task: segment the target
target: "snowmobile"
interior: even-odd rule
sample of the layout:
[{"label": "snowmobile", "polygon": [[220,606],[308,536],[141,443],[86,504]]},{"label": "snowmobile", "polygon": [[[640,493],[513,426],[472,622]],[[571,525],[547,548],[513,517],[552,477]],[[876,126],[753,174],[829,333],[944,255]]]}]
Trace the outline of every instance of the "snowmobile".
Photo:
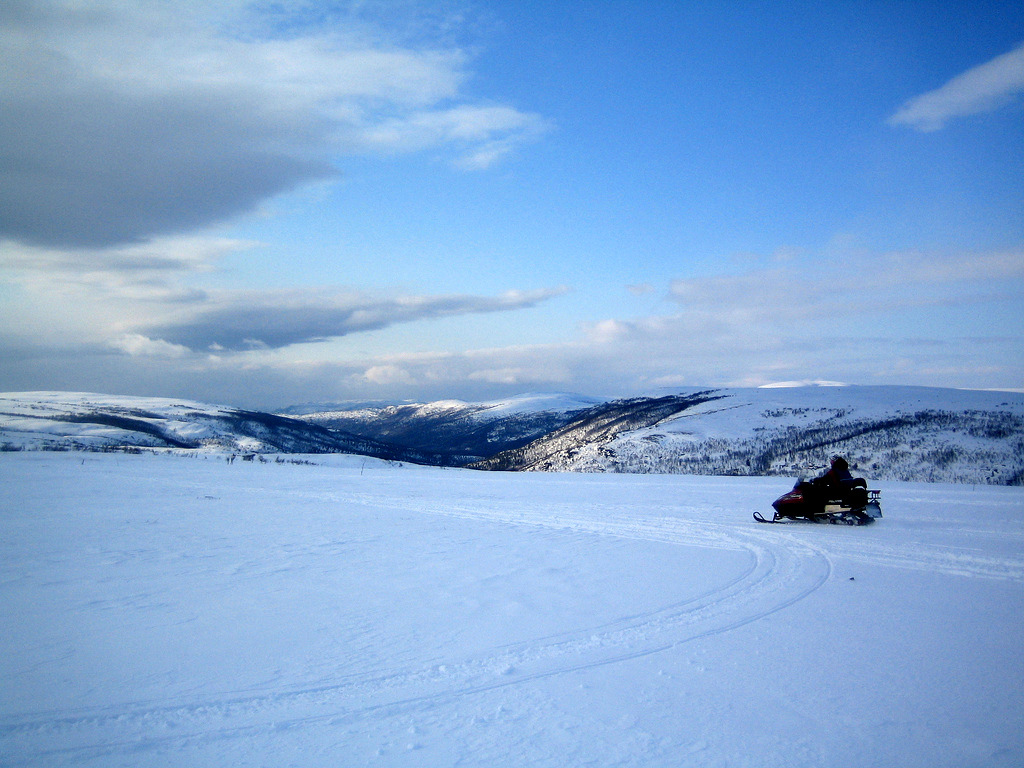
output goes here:
[{"label": "snowmobile", "polygon": [[880,505],[880,490],[868,490],[866,481],[861,478],[852,480],[839,489],[821,489],[801,478],[797,480],[792,490],[775,500],[772,505],[775,511],[773,519],[767,519],[758,512],[753,513],[754,520],[764,523],[781,523],[787,520],[850,525],[862,525],[870,523],[882,516]]}]

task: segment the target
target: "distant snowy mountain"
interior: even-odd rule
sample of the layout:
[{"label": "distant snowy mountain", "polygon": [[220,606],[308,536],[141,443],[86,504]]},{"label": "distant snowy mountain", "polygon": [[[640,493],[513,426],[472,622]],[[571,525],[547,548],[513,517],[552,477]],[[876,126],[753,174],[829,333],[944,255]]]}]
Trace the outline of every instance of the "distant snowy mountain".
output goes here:
[{"label": "distant snowy mountain", "polygon": [[[645,397],[611,401],[574,413],[565,425],[520,447],[507,450],[473,465],[478,468],[496,470],[571,470],[581,451],[591,448],[599,450],[620,435],[652,427],[689,409],[721,397],[711,390],[684,395],[669,395],[658,397]],[[610,465],[595,471],[618,471]]]},{"label": "distant snowy mountain", "polygon": [[796,386],[755,389],[682,390],[667,394],[608,401],[565,394],[533,394],[483,404],[451,400],[422,404],[341,406],[290,417],[178,400],[48,392],[0,394],[0,450],[102,450],[146,447],[261,453],[349,453],[417,463],[511,471],[555,471],[798,476],[816,473],[833,453],[845,454],[857,473],[870,479],[1015,485],[1024,484],[1024,394],[907,387]]},{"label": "distant snowy mountain", "polygon": [[1017,393],[888,386],[863,387],[816,381],[755,389],[684,390],[669,394],[604,402],[560,396],[515,398],[503,404],[472,404],[450,401],[305,416],[325,425],[423,450],[452,449],[475,468],[511,471],[561,471],[799,476],[818,472],[832,453],[844,453],[860,473],[874,479],[1021,485],[1024,474],[1024,395]]},{"label": "distant snowy mountain", "polygon": [[623,430],[608,440],[589,440],[581,436],[587,421],[565,427],[554,446],[550,436],[541,458],[532,458],[532,445],[522,450],[524,461],[508,463],[501,468],[526,470],[737,475],[809,475],[824,467],[830,454],[844,454],[859,473],[874,479],[1021,485],[1024,478],[1024,394],[906,387],[797,387],[793,388],[727,389],[701,394],[704,400],[657,423],[637,429]]},{"label": "distant snowy mountain", "polygon": [[135,448],[201,449],[246,453],[349,453],[428,463],[434,458],[366,438],[277,415],[205,404],[187,400],[56,392],[0,393],[0,450],[121,450]]},{"label": "distant snowy mountain", "polygon": [[500,452],[517,448],[561,428],[579,414],[602,402],[597,399],[559,393],[555,394],[528,394],[502,400],[481,403],[447,400],[423,404],[372,406],[355,405],[351,408],[305,413],[295,418],[332,429],[340,429],[369,438],[401,445],[414,450],[443,454],[448,458],[444,463],[459,466],[482,460]]}]

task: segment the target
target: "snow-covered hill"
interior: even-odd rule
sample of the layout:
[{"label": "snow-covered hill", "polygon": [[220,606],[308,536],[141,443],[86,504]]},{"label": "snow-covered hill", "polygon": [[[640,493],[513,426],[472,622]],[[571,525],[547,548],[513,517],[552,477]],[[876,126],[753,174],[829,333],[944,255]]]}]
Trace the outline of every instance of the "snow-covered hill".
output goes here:
[{"label": "snow-covered hill", "polygon": [[143,448],[165,448],[253,453],[351,453],[398,459],[415,460],[422,458],[416,454],[369,439],[280,416],[184,400],[60,392],[0,393],[0,448],[6,451],[25,450],[99,450]]},{"label": "snow-covered hill", "polygon": [[[588,448],[600,448],[619,435],[628,434],[662,423],[680,413],[707,401],[720,399],[720,395],[712,391],[617,400],[599,404],[571,415],[566,424],[520,447],[510,449],[473,464],[475,468],[495,470],[551,470],[574,469],[573,463],[581,451]],[[609,467],[595,467],[595,471],[609,471]]]},{"label": "snow-covered hill", "polygon": [[292,417],[172,400],[61,393],[20,393],[0,395],[0,449],[97,450],[120,446],[292,453],[353,453],[425,464],[505,470],[797,476],[817,472],[834,452],[846,455],[858,473],[872,479],[1016,485],[1024,482],[1024,394],[907,387],[819,387],[689,390],[611,401],[568,395],[529,395],[487,403],[452,401],[316,411]]},{"label": "snow-covered hill", "polygon": [[614,401],[558,400],[572,407],[551,408],[537,398],[512,399],[514,418],[508,419],[491,404],[441,403],[333,413],[321,423],[343,426],[350,432],[419,448],[457,446],[476,468],[512,471],[563,471],[793,476],[818,472],[833,453],[845,454],[860,473],[870,478],[992,484],[1020,484],[1024,475],[1024,394],[896,386],[797,386],[750,389],[685,390]]},{"label": "snow-covered hill", "polygon": [[543,460],[517,468],[556,471],[598,471],[733,475],[808,475],[826,465],[830,454],[844,454],[859,473],[875,479],[1020,485],[1024,476],[1024,394],[907,387],[801,387],[717,390],[708,399],[653,426],[622,432],[604,443],[581,439],[571,428],[564,429],[560,445],[548,446]]}]

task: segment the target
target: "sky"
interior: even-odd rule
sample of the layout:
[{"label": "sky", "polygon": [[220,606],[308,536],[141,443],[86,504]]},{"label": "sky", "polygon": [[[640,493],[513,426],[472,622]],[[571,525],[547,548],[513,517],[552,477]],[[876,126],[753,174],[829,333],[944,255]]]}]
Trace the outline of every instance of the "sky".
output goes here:
[{"label": "sky", "polygon": [[867,2],[450,1],[8,0],[0,6],[0,391],[63,390],[176,397],[254,408],[353,400],[488,400],[523,392],[558,391],[613,397],[695,386],[749,386],[804,381],[1020,389],[1024,384],[1024,8],[1019,2]]}]

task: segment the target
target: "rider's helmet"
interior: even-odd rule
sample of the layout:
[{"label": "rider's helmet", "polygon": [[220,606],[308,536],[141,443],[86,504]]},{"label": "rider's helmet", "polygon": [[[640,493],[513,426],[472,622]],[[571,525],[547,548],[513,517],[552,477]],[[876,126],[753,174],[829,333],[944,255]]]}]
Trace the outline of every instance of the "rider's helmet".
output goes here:
[{"label": "rider's helmet", "polygon": [[833,455],[830,459],[831,468],[839,470],[844,470],[848,469],[848,463],[845,458],[839,455]]}]

